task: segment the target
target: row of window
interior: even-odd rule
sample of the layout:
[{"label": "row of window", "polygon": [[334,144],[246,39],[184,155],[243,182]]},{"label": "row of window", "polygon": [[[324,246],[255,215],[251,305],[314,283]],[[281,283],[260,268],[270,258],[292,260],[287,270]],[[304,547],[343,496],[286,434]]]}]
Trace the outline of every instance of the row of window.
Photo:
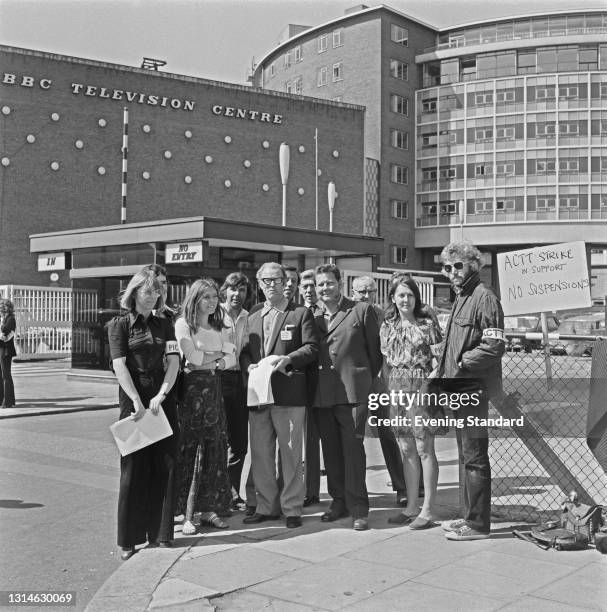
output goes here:
[{"label": "row of window", "polygon": [[[529,85],[527,89],[527,103],[554,102],[558,101],[588,100],[588,83],[578,83],[576,84],[569,84]],[[474,107],[493,106],[494,102],[498,105],[504,104],[525,103],[525,88],[521,86],[507,89],[501,89],[495,92],[491,89],[483,91],[476,91],[468,92],[465,97],[468,108]],[[421,99],[420,107],[423,114],[435,114],[440,107],[441,111],[459,110],[464,108],[464,93],[457,93],[441,95],[440,102],[435,93],[433,93]],[[591,94],[593,99],[607,99],[607,83],[591,83]]]},{"label": "row of window", "polygon": [[424,63],[422,70],[424,88],[435,85],[508,76],[560,72],[583,72],[607,68],[607,44],[594,45],[567,45],[529,49],[503,51],[459,57]]},{"label": "row of window", "polygon": [[[329,76],[329,69],[326,65],[317,69],[317,86],[319,87],[327,85]],[[339,62],[332,65],[331,76],[333,82],[337,82],[343,80],[343,64]]]},{"label": "row of window", "polygon": [[319,36],[317,40],[317,45],[318,53],[323,53],[328,49],[329,45],[329,40],[332,40],[332,44],[333,48],[337,48],[343,46],[343,29],[333,31],[331,34],[326,33]]}]

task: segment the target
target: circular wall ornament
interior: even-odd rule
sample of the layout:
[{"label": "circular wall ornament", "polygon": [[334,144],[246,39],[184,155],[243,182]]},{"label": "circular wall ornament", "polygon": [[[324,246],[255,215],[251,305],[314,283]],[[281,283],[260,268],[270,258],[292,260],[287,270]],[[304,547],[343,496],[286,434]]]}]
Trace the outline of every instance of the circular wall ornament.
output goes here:
[{"label": "circular wall ornament", "polygon": [[184,136],[188,139],[191,139],[193,135],[191,130],[187,130],[184,132]]},{"label": "circular wall ornament", "polygon": [[74,144],[77,149],[83,149],[84,145],[83,141],[81,140],[76,140]]},{"label": "circular wall ornament", "polygon": [[1,162],[2,166],[7,167],[10,165],[10,159],[7,157],[3,157],[1,160]]},{"label": "circular wall ornament", "polygon": [[172,152],[170,150],[166,150],[165,152],[164,150],[164,155],[165,159],[171,159],[172,157]]},{"label": "circular wall ornament", "polygon": [[97,169],[98,174],[102,176],[106,174],[106,168],[102,166],[99,166]]},{"label": "circular wall ornament", "polygon": [[100,118],[98,121],[98,125],[101,127],[105,127],[107,126],[107,122],[104,118]]},{"label": "circular wall ornament", "polygon": [[246,168],[250,168],[251,166],[251,161],[247,159],[248,160],[244,160],[243,165]]},{"label": "circular wall ornament", "polygon": [[150,172],[146,171],[143,171],[142,174],[142,178],[145,180],[149,180],[150,178]]},{"label": "circular wall ornament", "polygon": [[230,188],[232,185],[231,181],[228,179],[227,178],[224,182],[224,186],[227,188]]},{"label": "circular wall ornament", "polygon": [[300,187],[298,190],[298,194],[301,196],[303,196],[305,192],[304,188]]},{"label": "circular wall ornament", "polygon": [[262,142],[262,146],[264,149],[268,149],[270,145],[269,141],[265,140]]},{"label": "circular wall ornament", "polygon": [[191,184],[192,182],[192,177],[188,175],[187,174],[184,178],[184,182],[187,184]]},{"label": "circular wall ornament", "polygon": [[60,166],[58,162],[54,161],[52,162],[51,162],[50,166],[53,171],[58,171]]},{"label": "circular wall ornament", "polygon": [[262,186],[262,190],[265,192],[269,191],[269,185],[265,183]]},{"label": "circular wall ornament", "polygon": [[146,124],[142,125],[142,131],[145,133],[150,133],[151,131],[151,127],[149,124]]},{"label": "circular wall ornament", "polygon": [[61,116],[57,113],[52,113],[51,116],[51,120],[55,122],[59,121],[60,117]]},{"label": "circular wall ornament", "polygon": [[334,150],[332,154],[334,158],[338,158],[340,154],[339,155],[339,151],[335,150]]},{"label": "circular wall ornament", "polygon": [[213,157],[209,155],[205,156],[205,161],[207,164],[211,164],[213,161]]},{"label": "circular wall ornament", "polygon": [[228,135],[224,137],[224,141],[226,144],[230,144],[232,141],[232,140],[231,136]]},{"label": "circular wall ornament", "polygon": [[11,108],[8,106],[3,106],[2,109],[2,114],[7,115],[9,115],[11,112]]},{"label": "circular wall ornament", "polygon": [[26,141],[30,144],[32,144],[36,141],[36,137],[32,134],[28,134],[26,138]]},{"label": "circular wall ornament", "polygon": [[305,147],[304,145],[300,145],[298,149],[300,153],[304,153],[305,151]]}]

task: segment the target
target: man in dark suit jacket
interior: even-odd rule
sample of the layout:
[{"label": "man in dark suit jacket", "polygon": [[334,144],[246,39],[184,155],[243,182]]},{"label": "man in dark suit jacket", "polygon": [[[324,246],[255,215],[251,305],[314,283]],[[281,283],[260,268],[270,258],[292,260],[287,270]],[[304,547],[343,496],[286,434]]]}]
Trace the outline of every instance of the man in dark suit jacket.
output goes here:
[{"label": "man in dark suit jacket", "polygon": [[382,361],[380,347],[378,321],[370,305],[363,302],[354,302],[341,294],[341,275],[339,269],[330,263],[316,267],[316,289],[325,309],[315,317],[320,336],[320,349],[318,361],[318,380],[314,406],[316,407],[327,476],[329,494],[334,498],[330,509],[320,518],[324,521],[333,521],[349,514],[354,518],[354,530],[367,530],[369,505],[365,479],[366,473],[366,457],[363,443],[367,410],[368,395],[371,389],[372,379],[378,375]]},{"label": "man in dark suit jacket", "polygon": [[[316,360],[318,352],[318,335],[312,314],[307,308],[293,304],[282,294],[286,276],[281,264],[271,262],[263,264],[256,276],[267,299],[263,306],[252,310],[249,316],[249,340],[241,354],[241,366],[244,372],[251,372],[264,357],[269,357],[274,369],[271,379],[274,404],[252,407],[249,415],[252,471],[257,493],[257,512],[243,520],[248,524],[278,518],[281,511],[287,518],[287,527],[300,527],[304,495],[302,457],[305,410],[309,388],[306,372],[307,366]],[[276,443],[277,439],[282,466],[283,488],[279,489],[276,476]]]}]

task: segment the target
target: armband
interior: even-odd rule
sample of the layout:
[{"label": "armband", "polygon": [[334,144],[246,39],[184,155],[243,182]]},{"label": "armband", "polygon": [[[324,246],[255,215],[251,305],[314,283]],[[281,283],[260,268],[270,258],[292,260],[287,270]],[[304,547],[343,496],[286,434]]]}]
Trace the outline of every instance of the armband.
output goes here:
[{"label": "armband", "polygon": [[484,339],[489,339],[503,341],[505,340],[504,333],[503,329],[495,328],[487,328],[483,330],[482,337]]},{"label": "armband", "polygon": [[165,354],[167,355],[172,354],[179,354],[179,347],[177,341],[173,340],[166,342],[165,350]]}]

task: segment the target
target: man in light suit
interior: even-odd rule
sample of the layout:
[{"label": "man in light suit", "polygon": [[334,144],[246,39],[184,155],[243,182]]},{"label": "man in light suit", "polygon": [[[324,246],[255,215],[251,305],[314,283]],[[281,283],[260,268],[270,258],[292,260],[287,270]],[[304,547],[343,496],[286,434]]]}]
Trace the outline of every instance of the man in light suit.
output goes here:
[{"label": "man in light suit", "polygon": [[314,317],[320,334],[320,348],[318,360],[318,381],[314,404],[316,408],[327,474],[328,490],[333,499],[330,509],[322,515],[321,520],[330,522],[351,514],[354,520],[353,529],[360,531],[368,529],[368,517],[369,505],[365,479],[366,473],[366,457],[363,443],[367,410],[368,395],[371,389],[372,381],[378,374],[382,363],[377,319],[370,304],[362,302],[354,302],[343,295],[340,270],[330,263],[316,267],[316,289],[325,309]]},{"label": "man in light suit", "polygon": [[[249,416],[252,471],[257,493],[257,512],[244,518],[243,523],[252,524],[278,519],[281,511],[286,517],[286,525],[291,528],[300,526],[304,495],[302,458],[305,406],[308,400],[309,386],[306,373],[307,366],[316,360],[318,352],[318,335],[312,314],[308,309],[290,302],[283,294],[286,275],[283,267],[279,263],[270,262],[262,265],[257,274],[257,278],[266,298],[262,307],[253,310],[249,316],[249,340],[241,354],[242,371],[251,372],[264,357],[269,357],[274,368],[271,381],[274,404],[252,407]],[[276,474],[276,440],[281,458],[283,484],[282,491],[278,486]]]}]

